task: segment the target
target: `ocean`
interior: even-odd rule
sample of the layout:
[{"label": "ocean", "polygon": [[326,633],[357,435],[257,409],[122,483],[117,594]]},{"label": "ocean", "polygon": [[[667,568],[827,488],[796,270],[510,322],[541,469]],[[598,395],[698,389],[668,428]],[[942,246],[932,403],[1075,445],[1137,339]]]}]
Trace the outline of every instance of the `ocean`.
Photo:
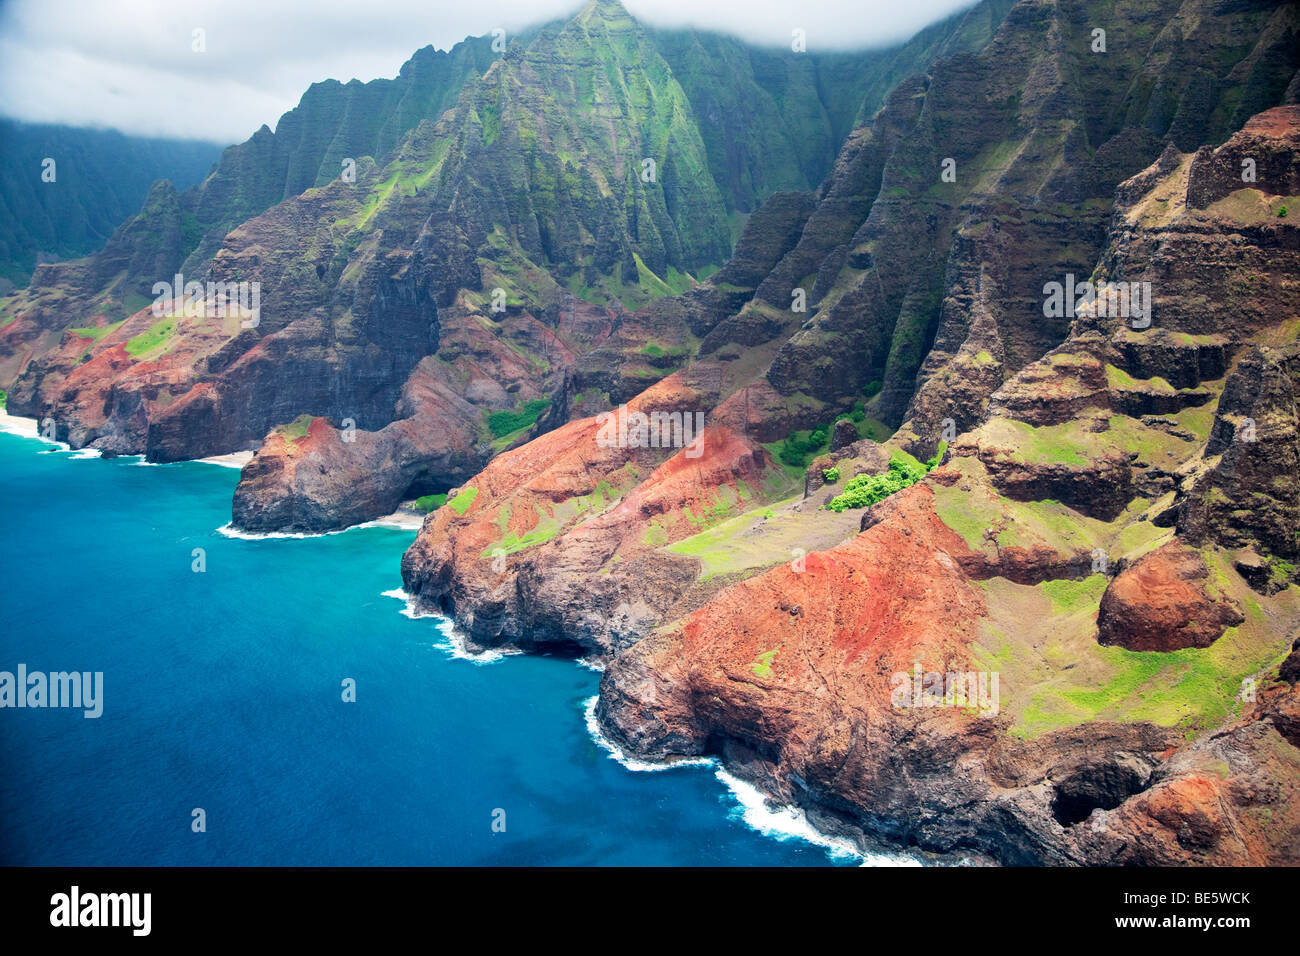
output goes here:
[{"label": "ocean", "polygon": [[13,434],[0,434],[0,526],[3,530],[0,671],[103,673],[102,716],[88,719],[83,708],[0,708],[0,863],[28,865],[860,865],[865,861],[809,830],[799,813],[767,810],[756,792],[708,764],[653,771],[628,769],[592,734],[587,715],[600,675],[568,658],[518,655],[476,661],[457,651],[446,620],[409,615],[400,590],[399,560],[416,532],[376,526],[316,537],[247,539],[224,534],[238,471],[206,463],[153,466],[134,458],[100,459]]}]

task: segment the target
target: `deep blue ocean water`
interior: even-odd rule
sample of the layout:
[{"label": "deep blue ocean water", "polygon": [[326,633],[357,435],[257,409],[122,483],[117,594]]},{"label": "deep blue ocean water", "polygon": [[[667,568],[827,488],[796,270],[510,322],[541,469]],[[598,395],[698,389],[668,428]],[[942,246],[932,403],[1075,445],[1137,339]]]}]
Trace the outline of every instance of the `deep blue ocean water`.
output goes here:
[{"label": "deep blue ocean water", "polygon": [[[483,665],[451,654],[438,619],[403,616],[404,603],[384,594],[400,587],[399,560],[415,532],[371,527],[315,538],[243,540],[223,536],[238,471],[197,462],[151,468],[131,459],[79,458],[33,439],[0,433],[0,671],[103,671],[103,716],[93,720],[72,709],[0,709],[0,863],[51,865],[400,865],[479,864],[814,865],[861,862],[797,838],[776,839],[747,825],[743,806],[710,767],[686,767],[651,773],[627,770],[592,740],[584,721],[584,703],[596,693],[599,675],[562,658],[511,656]],[[342,701],[343,679],[356,680],[356,702]],[[206,833],[191,830],[194,808],[206,813]],[[192,571],[194,548],[205,549],[206,571]]]}]

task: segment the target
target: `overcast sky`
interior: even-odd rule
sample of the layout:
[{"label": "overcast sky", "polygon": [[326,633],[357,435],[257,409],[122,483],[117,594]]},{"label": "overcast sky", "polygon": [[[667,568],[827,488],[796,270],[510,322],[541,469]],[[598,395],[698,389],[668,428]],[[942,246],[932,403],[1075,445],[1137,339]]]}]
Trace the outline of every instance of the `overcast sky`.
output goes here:
[{"label": "overcast sky", "polygon": [[[0,113],[30,121],[114,127],[127,133],[240,142],[264,123],[272,127],[313,81],[393,77],[415,49],[430,44],[444,50],[464,38],[546,21],[577,11],[583,0],[0,0]],[[788,45],[793,27],[806,30],[808,50],[874,47],[900,41],[972,0],[627,0],[625,6],[644,23],[667,26],[693,26],[734,34],[756,43]],[[205,53],[192,50],[194,29],[205,30]]]}]

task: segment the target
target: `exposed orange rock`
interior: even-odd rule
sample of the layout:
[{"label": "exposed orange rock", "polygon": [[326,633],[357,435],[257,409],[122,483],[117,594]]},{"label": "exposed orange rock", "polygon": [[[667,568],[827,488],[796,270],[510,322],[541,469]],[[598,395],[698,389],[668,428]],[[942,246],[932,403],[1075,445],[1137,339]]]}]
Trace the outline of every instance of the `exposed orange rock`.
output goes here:
[{"label": "exposed orange rock", "polygon": [[1224,628],[1244,622],[1239,606],[1229,599],[1212,597],[1207,592],[1208,568],[1198,553],[1180,542],[1171,542],[1143,557],[1112,579],[1103,596],[1098,617],[1098,642],[1104,645],[1116,645],[1137,651],[1169,651],[1192,647],[1206,648],[1223,634]]}]

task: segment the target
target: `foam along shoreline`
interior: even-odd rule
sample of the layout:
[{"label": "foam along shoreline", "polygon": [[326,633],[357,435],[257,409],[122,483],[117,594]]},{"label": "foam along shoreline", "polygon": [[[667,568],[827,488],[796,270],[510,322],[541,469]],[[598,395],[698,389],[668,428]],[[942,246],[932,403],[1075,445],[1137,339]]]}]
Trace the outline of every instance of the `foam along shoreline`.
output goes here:
[{"label": "foam along shoreline", "polygon": [[809,821],[801,808],[773,804],[758,787],[731,774],[721,765],[714,770],[716,778],[726,786],[738,804],[728,814],[763,835],[777,840],[798,839],[822,848],[834,859],[857,859],[862,867],[919,867],[924,865],[920,860],[905,853],[878,853],[864,852],[847,839],[828,835],[816,829]]},{"label": "foam along shoreline", "polygon": [[731,774],[717,757],[681,757],[655,762],[632,758],[604,735],[596,717],[597,695],[584,702],[585,725],[592,741],[625,769],[635,772],[654,772],[685,768],[704,768],[713,770],[715,776],[725,787],[736,802],[727,815],[767,837],[779,840],[796,839],[824,849],[833,860],[855,859],[864,867],[912,867],[924,865],[918,858],[904,853],[865,853],[849,840],[823,833],[812,825],[801,808],[775,804],[758,787]]},{"label": "foam along shoreline", "polygon": [[402,588],[398,588],[383,592],[381,596],[402,601],[405,605],[400,613],[407,618],[414,620],[425,618],[433,619],[436,627],[442,639],[433,646],[448,653],[452,658],[464,660],[477,664],[487,664],[496,662],[508,656],[515,656],[524,653],[516,649],[505,648],[476,651],[470,649],[462,633],[451,619],[443,615],[420,609],[408,593]]},{"label": "foam along shoreline", "polygon": [[390,530],[417,531],[421,528],[425,516],[400,510],[389,515],[336,530],[320,532],[254,532],[239,530],[228,523],[216,529],[219,534],[232,539],[247,540],[308,539],[343,534],[360,529],[375,528],[385,528]]}]

